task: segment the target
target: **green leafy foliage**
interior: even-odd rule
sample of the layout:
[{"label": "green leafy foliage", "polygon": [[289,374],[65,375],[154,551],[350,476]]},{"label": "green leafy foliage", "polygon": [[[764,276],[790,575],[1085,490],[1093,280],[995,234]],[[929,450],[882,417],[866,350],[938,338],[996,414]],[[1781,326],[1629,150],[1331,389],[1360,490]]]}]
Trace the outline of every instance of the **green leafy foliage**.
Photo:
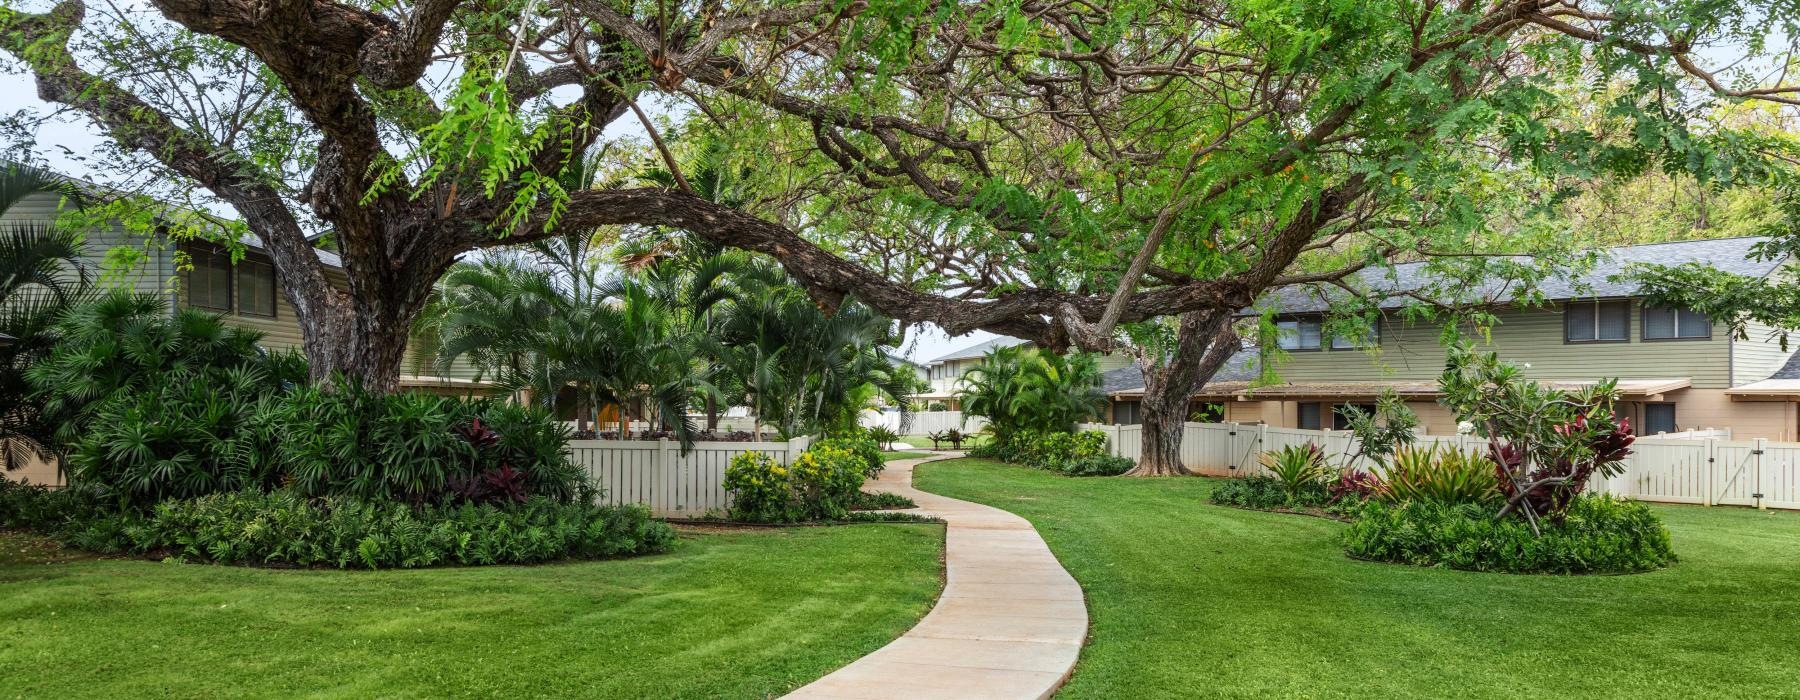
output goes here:
[{"label": "green leafy foliage", "polygon": [[416,503],[479,499],[485,484],[504,489],[515,478],[519,486],[503,495],[514,500],[535,494],[564,502],[573,497],[583,475],[563,451],[568,429],[541,408],[490,400],[467,401],[417,393],[376,394],[350,382],[330,388],[302,386],[284,400],[270,404],[262,420],[274,440],[274,465],[298,493],[315,496],[339,494],[374,500],[391,499]]},{"label": "green leafy foliage", "polygon": [[1645,504],[1602,496],[1584,495],[1574,499],[1563,523],[1547,524],[1538,535],[1523,520],[1495,517],[1491,507],[1473,503],[1452,504],[1434,500],[1416,500],[1392,503],[1375,500],[1363,504],[1342,536],[1346,552],[1354,558],[1477,571],[1554,574],[1625,573],[1648,571],[1670,565],[1676,560],[1668,531]]},{"label": "green leafy foliage", "polygon": [[868,478],[876,478],[885,467],[885,461],[875,438],[869,434],[853,434],[823,439],[814,443],[813,448],[831,448],[849,452],[857,457],[864,466],[863,474]]},{"label": "green leafy foliage", "polygon": [[1406,502],[1422,500],[1448,504],[1474,504],[1494,507],[1500,499],[1495,463],[1480,455],[1452,449],[1440,449],[1436,444],[1423,448],[1402,448],[1394,454],[1381,482],[1380,493],[1385,500]]},{"label": "green leafy foliage", "polygon": [[1263,467],[1269,470],[1280,483],[1289,500],[1295,500],[1302,490],[1308,490],[1321,482],[1328,472],[1323,450],[1313,442],[1299,445],[1290,445],[1273,452],[1264,453],[1259,459]]},{"label": "green leafy foliage", "polygon": [[1518,366],[1500,360],[1495,352],[1477,353],[1465,342],[1451,345],[1446,369],[1439,381],[1443,403],[1489,441],[1489,456],[1497,466],[1498,487],[1505,500],[1499,515],[1517,515],[1536,530],[1539,519],[1561,520],[1571,502],[1595,476],[1609,478],[1623,474],[1634,438],[1628,419],[1620,418],[1614,406],[1619,397],[1615,380],[1607,379],[1571,392],[1548,387],[1525,376]]},{"label": "green leafy foliage", "polygon": [[1215,504],[1258,510],[1265,510],[1322,508],[1334,502],[1323,483],[1316,480],[1304,482],[1292,490],[1281,480],[1266,474],[1226,479],[1213,490],[1210,499]]},{"label": "green leafy foliage", "polygon": [[[84,510],[54,492],[41,492],[20,500],[0,490],[0,522],[23,520],[26,507],[40,512],[32,526],[85,549],[172,556],[184,559],[232,564],[381,569],[452,565],[522,564],[667,552],[675,536],[669,525],[653,520],[642,506],[611,507],[594,505],[586,499],[566,503],[536,496],[514,507],[480,505],[414,507],[394,502],[339,496],[312,498],[283,488],[272,492],[241,491],[165,500],[149,512]],[[63,516],[43,518],[45,511],[65,511]],[[39,501],[36,506],[19,506],[21,500]]]},{"label": "green leafy foliage", "polygon": [[1051,469],[1067,476],[1083,477],[1088,476],[1115,476],[1125,473],[1136,465],[1130,458],[1107,455],[1094,455],[1067,459],[1052,463]]},{"label": "green leafy foliage", "polygon": [[226,326],[218,316],[186,309],[169,316],[165,301],[151,296],[116,292],[71,310],[57,326],[61,340],[50,354],[26,373],[37,394],[43,397],[43,419],[51,425],[57,442],[66,450],[70,481],[100,489],[121,503],[146,506],[162,499],[270,485],[278,473],[269,457],[271,436],[261,428],[259,413],[307,375],[305,363],[292,353],[268,353],[259,348],[260,333]]},{"label": "green leafy foliage", "polygon": [[1101,375],[1095,357],[1084,353],[1061,355],[1022,346],[996,348],[959,380],[958,392],[965,414],[986,417],[988,421],[987,430],[993,434],[997,443],[1011,442],[1014,433],[1025,431],[1051,433],[1071,431],[1078,422],[1093,417],[1104,405],[1106,396],[1100,391]]},{"label": "green leafy foliage", "polygon": [[883,425],[869,428],[867,432],[869,438],[873,440],[884,450],[889,450],[893,449],[893,444],[901,438],[897,432]]},{"label": "green leafy foliage", "polygon": [[732,500],[728,512],[732,519],[745,522],[788,523],[816,520],[841,520],[857,504],[865,502],[860,490],[866,467],[864,459],[851,451],[819,444],[795,457],[791,465],[783,465],[769,455],[753,451],[736,455],[726,469],[724,485]]},{"label": "green leafy foliage", "polygon": [[[43,397],[34,392],[26,379],[26,371],[51,353],[58,339],[54,321],[66,310],[83,302],[91,293],[91,272],[80,260],[85,237],[74,228],[47,221],[25,221],[14,212],[0,228],[0,335],[6,338],[0,345],[0,474],[31,460],[49,458],[55,446],[53,423],[43,417]],[[80,203],[80,193],[70,181],[38,168],[10,165],[0,170],[0,214],[31,195],[53,195],[65,201]]]}]

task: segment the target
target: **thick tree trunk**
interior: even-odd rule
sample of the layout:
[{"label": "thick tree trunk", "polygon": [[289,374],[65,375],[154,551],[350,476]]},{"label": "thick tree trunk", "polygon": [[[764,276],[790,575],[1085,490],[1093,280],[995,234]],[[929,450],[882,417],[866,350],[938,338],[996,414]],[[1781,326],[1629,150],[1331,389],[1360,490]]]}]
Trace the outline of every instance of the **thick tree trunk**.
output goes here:
[{"label": "thick tree trunk", "polygon": [[1226,310],[1183,313],[1179,320],[1176,347],[1167,359],[1149,352],[1137,358],[1145,380],[1145,392],[1142,402],[1142,438],[1138,464],[1125,476],[1174,476],[1192,474],[1182,462],[1180,452],[1184,424],[1190,400],[1240,346],[1239,338],[1231,328],[1232,313]]}]

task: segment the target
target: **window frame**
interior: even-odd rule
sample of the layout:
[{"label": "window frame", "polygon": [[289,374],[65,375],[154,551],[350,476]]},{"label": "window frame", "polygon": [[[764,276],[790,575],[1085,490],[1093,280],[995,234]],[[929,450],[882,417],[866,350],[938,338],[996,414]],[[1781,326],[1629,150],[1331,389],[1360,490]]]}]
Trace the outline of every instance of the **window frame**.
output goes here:
[{"label": "window frame", "polygon": [[[1321,430],[1323,425],[1323,416],[1326,404],[1319,402],[1298,402],[1296,412],[1296,427],[1300,429],[1313,430]],[[1313,418],[1313,426],[1307,427],[1306,412],[1307,407],[1312,407],[1314,411]]]},{"label": "window frame", "polygon": [[[1633,303],[1630,299],[1606,298],[1596,298],[1585,300],[1572,300],[1563,302],[1563,344],[1568,345],[1579,345],[1629,343],[1632,341],[1632,317],[1631,310]],[[1569,334],[1569,309],[1576,304],[1591,304],[1594,308],[1594,339],[1572,339]],[[1624,332],[1620,338],[1598,338],[1601,318],[1600,310],[1601,305],[1624,304],[1622,319],[1624,326]]]},{"label": "window frame", "polygon": [[1671,337],[1649,337],[1648,332],[1649,328],[1648,315],[1653,307],[1642,305],[1640,315],[1641,326],[1639,334],[1641,342],[1678,342],[1709,341],[1713,339],[1713,322],[1709,315],[1705,324],[1706,334],[1702,336],[1686,336],[1680,335],[1681,323],[1681,314],[1685,311],[1689,313],[1698,313],[1691,310],[1672,308],[1655,307],[1656,309],[1669,311],[1674,314],[1673,320],[1676,335]]},{"label": "window frame", "polygon": [[[1663,401],[1665,402],[1642,402],[1642,419],[1641,427],[1644,437],[1653,437],[1659,434],[1674,433],[1681,432],[1679,425],[1679,412],[1676,402]],[[1650,432],[1650,409],[1654,406],[1669,406],[1671,430],[1656,432]]]},{"label": "window frame", "polygon": [[[187,272],[185,307],[224,314],[234,313],[236,288],[235,267],[231,264],[229,253],[207,247],[193,247],[188,250],[190,268]],[[202,261],[209,263],[219,259],[224,270],[225,290],[225,306],[221,307],[198,303],[194,284],[195,274],[203,270]]]},{"label": "window frame", "polygon": [[[232,276],[233,300],[237,307],[236,315],[274,320],[278,318],[280,288],[277,282],[275,269],[271,262],[266,262],[246,259],[238,263]],[[241,278],[244,272],[253,265],[267,270],[269,295],[269,309],[267,313],[245,310],[241,295],[246,286]]]},{"label": "window frame", "polygon": [[[1277,348],[1285,352],[1320,352],[1325,350],[1329,344],[1325,336],[1325,326],[1321,317],[1311,316],[1278,317],[1275,321],[1278,333],[1276,340]],[[1317,327],[1318,345],[1311,347],[1296,347],[1290,348],[1281,346],[1281,338],[1279,334],[1283,323],[1295,323],[1296,341],[1303,336],[1301,329],[1302,324],[1310,323]]]}]

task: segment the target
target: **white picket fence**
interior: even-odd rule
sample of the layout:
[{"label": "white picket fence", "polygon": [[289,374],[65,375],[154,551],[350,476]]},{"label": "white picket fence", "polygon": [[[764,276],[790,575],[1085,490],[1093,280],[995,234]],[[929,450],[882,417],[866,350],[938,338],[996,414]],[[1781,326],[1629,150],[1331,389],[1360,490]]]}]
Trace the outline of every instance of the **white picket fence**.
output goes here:
[{"label": "white picket fence", "polygon": [[[1729,439],[1729,431],[1708,430],[1636,439],[1624,473],[1612,479],[1596,479],[1589,489],[1645,501],[1715,505],[1731,505],[1800,510],[1800,443]],[[1319,445],[1333,463],[1341,463],[1355,452],[1355,440],[1349,431],[1311,430],[1231,423],[1185,423],[1181,451],[1184,465],[1198,473],[1221,476],[1268,474],[1259,461],[1259,454],[1309,442]],[[1107,432],[1114,455],[1136,459],[1141,452],[1141,425],[1082,425],[1081,429]],[[1475,436],[1418,435],[1419,443],[1433,443],[1460,450],[1486,452],[1486,440]]]},{"label": "white picket fence", "polygon": [[633,503],[645,504],[659,517],[690,518],[725,509],[730,503],[723,484],[725,470],[734,456],[752,451],[764,453],[785,464],[790,464],[811,442],[811,438],[802,437],[784,442],[699,442],[684,456],[677,443],[669,440],[647,441],[578,440],[567,443],[571,456],[603,490],[602,502],[614,505]]},{"label": "white picket fence", "polygon": [[967,433],[973,433],[982,430],[988,423],[984,417],[971,415],[966,417],[961,411],[923,411],[913,413],[910,425],[902,427],[899,412],[870,412],[864,413],[860,422],[863,427],[885,427],[903,435],[926,435],[951,429],[955,429]]}]

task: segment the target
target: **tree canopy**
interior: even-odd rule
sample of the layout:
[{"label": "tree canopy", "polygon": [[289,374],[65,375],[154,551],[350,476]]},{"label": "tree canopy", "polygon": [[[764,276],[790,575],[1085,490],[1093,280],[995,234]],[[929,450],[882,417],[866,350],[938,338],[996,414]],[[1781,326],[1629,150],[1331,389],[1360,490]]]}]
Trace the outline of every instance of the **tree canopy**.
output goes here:
[{"label": "tree canopy", "polygon": [[[1497,230],[1493,212],[1521,206],[1520,185],[1660,171],[1709,183],[1770,181],[1785,165],[1786,141],[1707,117],[1724,101],[1800,102],[1789,74],[1797,11],[1789,2],[1510,0],[1454,3],[1285,0],[1022,2],[430,0],[399,4],[298,0],[155,0],[153,13],[66,0],[45,11],[0,9],[0,51],[35,75],[42,98],[88,116],[137,159],[206,189],[267,245],[301,319],[315,372],[345,371],[381,388],[393,385],[406,333],[438,277],[462,253],[608,225],[656,225],[771,256],[827,311],[852,298],[903,322],[934,322],[954,334],[982,328],[1058,347],[1110,348],[1121,325],[1181,315],[1168,350],[1146,354],[1148,419],[1159,426],[1237,342],[1225,327],[1271,286],[1339,283],[1355,271],[1422,256],[1466,272],[1507,264],[1478,250],[1567,243],[1547,230]],[[642,123],[669,187],[569,180],[576,165],[619,144],[606,130],[621,119]],[[732,203],[699,194],[683,159],[723,148],[729,172],[749,170]],[[328,234],[344,260],[346,288],[331,285],[307,234]],[[678,106],[660,126],[642,103],[653,93]],[[1581,88],[1610,98],[1576,104]]]}]

